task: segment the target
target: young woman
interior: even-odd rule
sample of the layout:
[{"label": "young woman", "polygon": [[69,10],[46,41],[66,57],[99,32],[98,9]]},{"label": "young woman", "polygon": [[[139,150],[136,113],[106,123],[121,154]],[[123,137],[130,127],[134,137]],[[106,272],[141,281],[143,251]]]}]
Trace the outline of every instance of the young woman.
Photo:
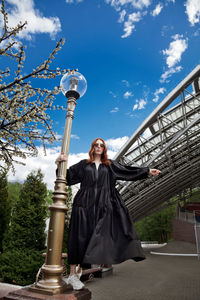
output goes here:
[{"label": "young woman", "polygon": [[[147,167],[136,167],[124,166],[117,162],[108,159],[106,145],[103,139],[97,138],[92,142],[89,154],[89,159],[82,160],[78,163],[70,167],[67,171],[67,184],[70,185],[81,183],[80,189],[74,199],[68,236],[68,261],[71,267],[70,276],[66,279],[67,283],[72,285],[73,288],[78,290],[83,288],[84,284],[80,281],[76,269],[76,264],[117,264],[129,259],[140,261],[145,258],[141,245],[133,226],[133,222],[129,214],[128,210],[115,186],[116,180],[121,180],[134,181],[147,178],[149,174],[156,176],[161,172],[156,169],[150,169]],[[66,158],[62,154],[58,157],[57,161],[65,160]]]}]

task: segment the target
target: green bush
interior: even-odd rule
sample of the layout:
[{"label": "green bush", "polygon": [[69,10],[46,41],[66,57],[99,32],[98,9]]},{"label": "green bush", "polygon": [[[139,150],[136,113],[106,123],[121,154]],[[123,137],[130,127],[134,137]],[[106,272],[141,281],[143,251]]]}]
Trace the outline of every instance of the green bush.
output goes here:
[{"label": "green bush", "polygon": [[[12,283],[20,285],[25,285],[32,284],[35,280],[37,272],[44,263],[44,259],[41,255],[45,247],[45,222],[47,215],[47,202],[51,203],[51,191],[47,196],[47,191],[46,186],[43,182],[43,176],[40,170],[33,172],[28,175],[26,180],[22,186],[20,187],[18,195],[14,201],[12,201],[13,205],[11,218],[9,226],[4,236],[3,245],[3,252],[0,257],[0,277],[2,277],[4,282]],[[63,252],[67,252],[67,238],[70,214],[66,215],[63,248]],[[69,186],[67,189],[68,198],[67,196],[67,205],[70,210],[71,206],[71,189]],[[67,265],[67,258],[65,262]]]},{"label": "green bush", "polygon": [[27,249],[18,249],[16,250],[11,250],[1,254],[0,259],[0,273],[2,277],[4,282],[10,283],[13,284],[22,285],[22,286],[31,284],[35,282],[36,276],[39,269],[43,264],[45,259],[41,256],[43,251],[39,251]]},{"label": "green bush", "polygon": [[15,202],[12,209],[12,213],[9,226],[7,230],[4,235],[3,246],[3,252],[11,251],[13,249],[30,249],[41,250],[45,248],[45,241],[46,237],[44,232],[46,224],[45,222],[47,214],[46,200],[47,192],[46,186],[43,182],[43,175],[39,169],[37,172],[33,172],[28,175],[20,191],[19,198]]},{"label": "green bush", "polygon": [[0,258],[0,274],[4,281],[4,282],[13,283],[21,285],[25,285],[33,283],[35,281],[35,277],[39,269],[45,261],[41,254],[45,248],[45,222],[47,214],[46,200],[47,194],[46,186],[43,182],[43,176],[40,170],[36,172],[33,172],[28,175],[23,185],[20,189],[18,197],[13,202],[12,212],[9,225],[4,235],[3,244],[3,252]]}]

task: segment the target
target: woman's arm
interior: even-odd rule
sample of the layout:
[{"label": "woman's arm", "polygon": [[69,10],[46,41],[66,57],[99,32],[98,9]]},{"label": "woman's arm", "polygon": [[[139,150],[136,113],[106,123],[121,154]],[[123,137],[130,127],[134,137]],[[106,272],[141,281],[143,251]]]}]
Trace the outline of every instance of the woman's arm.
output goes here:
[{"label": "woman's arm", "polygon": [[150,169],[147,167],[129,166],[127,166],[123,165],[116,161],[112,160],[111,161],[111,169],[115,179],[117,180],[134,181],[144,179],[148,177],[149,175],[150,174],[154,176],[157,176],[160,172],[159,170],[155,169]]},{"label": "woman's arm", "polygon": [[[66,180],[67,178],[67,185],[73,185],[81,182],[82,180],[82,172],[83,160],[67,169]],[[55,163],[58,164],[63,161],[67,161],[68,157],[62,152],[63,153],[59,154],[58,158],[57,158]],[[57,173],[58,168],[56,171],[56,175]]]}]

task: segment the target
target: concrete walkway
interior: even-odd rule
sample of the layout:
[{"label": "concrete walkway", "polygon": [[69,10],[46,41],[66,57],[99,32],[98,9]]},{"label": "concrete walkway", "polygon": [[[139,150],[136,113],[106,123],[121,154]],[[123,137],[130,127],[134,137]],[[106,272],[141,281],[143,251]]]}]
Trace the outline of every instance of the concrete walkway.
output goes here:
[{"label": "concrete walkway", "polygon": [[[200,261],[195,257],[183,257],[152,255],[149,250],[145,250],[147,259],[137,263],[131,260],[125,262],[114,266],[113,275],[103,278],[96,278],[91,281],[86,283],[86,287],[92,292],[92,300],[200,300]],[[182,242],[172,242],[162,248],[162,251],[170,252],[195,253],[195,245]],[[0,284],[0,295],[2,290],[3,284]],[[161,251],[161,249],[156,249],[156,251]],[[4,296],[6,291],[4,288]]]},{"label": "concrete walkway", "polygon": [[[195,257],[183,257],[163,256],[153,255],[148,251],[146,249],[146,260],[137,263],[130,260],[119,265],[114,266],[113,276],[100,279],[95,279],[92,281],[87,283],[87,287],[93,294],[92,300],[200,300],[200,261]],[[165,250],[166,252],[195,253],[195,245],[182,242],[173,242],[161,248],[163,253]],[[161,249],[156,249],[156,251],[161,250]]]}]

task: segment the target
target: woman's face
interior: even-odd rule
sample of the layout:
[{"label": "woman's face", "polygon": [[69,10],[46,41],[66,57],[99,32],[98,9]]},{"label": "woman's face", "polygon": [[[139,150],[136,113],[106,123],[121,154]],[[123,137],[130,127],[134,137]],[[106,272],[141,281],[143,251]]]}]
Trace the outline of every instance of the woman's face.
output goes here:
[{"label": "woman's face", "polygon": [[102,141],[98,139],[94,145],[94,154],[101,155],[104,151],[104,145]]}]

